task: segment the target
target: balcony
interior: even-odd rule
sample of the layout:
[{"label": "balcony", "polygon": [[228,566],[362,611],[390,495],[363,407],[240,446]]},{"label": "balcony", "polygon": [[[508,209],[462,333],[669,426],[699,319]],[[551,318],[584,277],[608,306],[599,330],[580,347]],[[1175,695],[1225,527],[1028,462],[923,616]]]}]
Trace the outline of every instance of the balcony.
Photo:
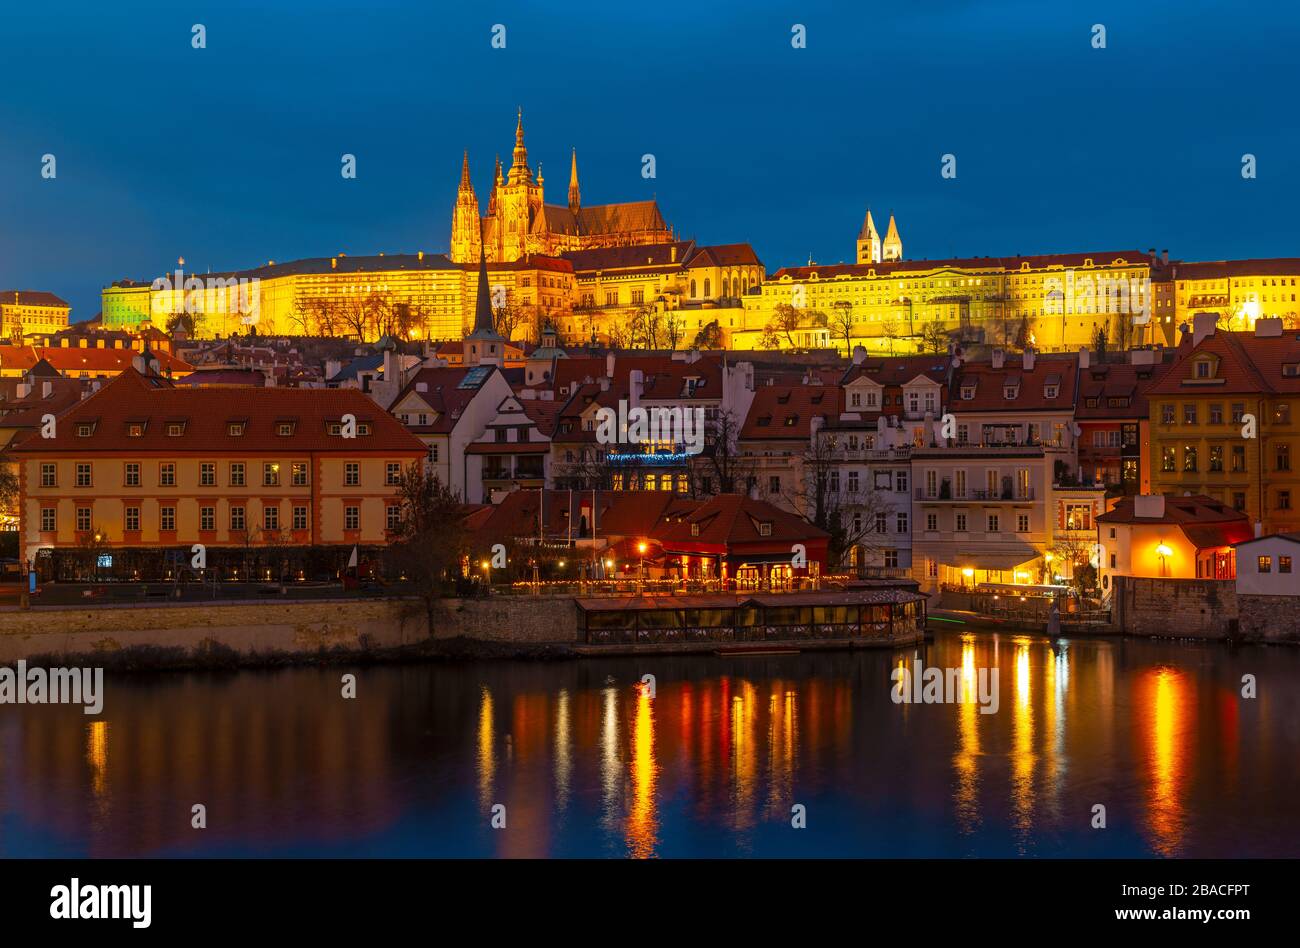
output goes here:
[{"label": "balcony", "polygon": [[521,465],[512,468],[503,466],[483,468],[482,481],[487,482],[511,481],[520,480],[542,480],[546,476],[541,465]]},{"label": "balcony", "polygon": [[976,502],[986,503],[991,502],[1003,502],[1016,503],[1035,501],[1035,492],[1032,486],[1027,488],[1013,489],[1008,488],[992,491],[984,489],[968,490],[960,496],[955,496],[945,489],[932,492],[920,487],[915,488],[914,497],[917,501],[934,502],[967,503]]}]

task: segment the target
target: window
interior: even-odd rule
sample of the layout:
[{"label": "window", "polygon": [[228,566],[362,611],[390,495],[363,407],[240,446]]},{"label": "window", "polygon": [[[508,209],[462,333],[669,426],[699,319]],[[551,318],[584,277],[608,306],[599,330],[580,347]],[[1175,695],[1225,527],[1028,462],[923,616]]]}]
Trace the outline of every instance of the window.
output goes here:
[{"label": "window", "polygon": [[1196,472],[1198,469],[1198,450],[1196,446],[1190,445],[1184,445],[1184,451],[1183,472]]},{"label": "window", "polygon": [[1257,558],[1257,572],[1262,574],[1265,573],[1271,573],[1272,569],[1272,560],[1271,556],[1265,555],[1259,555]]},{"label": "window", "polygon": [[355,505],[347,505],[345,508],[345,529],[350,530],[355,530],[359,528],[359,507]]},{"label": "window", "polygon": [[230,506],[230,531],[243,531],[246,525],[245,510],[244,506],[240,505]]},{"label": "window", "polygon": [[245,486],[245,464],[242,462],[232,462],[229,466],[229,480],[230,486]]},{"label": "window", "polygon": [[1232,451],[1231,470],[1235,473],[1240,473],[1245,471],[1246,467],[1246,453],[1244,445],[1234,445]]},{"label": "window", "polygon": [[308,509],[306,506],[294,506],[292,510],[292,529],[297,530],[304,530],[308,529],[307,519],[308,515],[307,513]]},{"label": "window", "polygon": [[1212,445],[1209,449],[1209,470],[1213,472],[1223,472],[1223,449],[1221,445]]},{"label": "window", "polygon": [[166,428],[166,434],[170,437],[178,437],[184,434],[184,423],[169,423]]},{"label": "window", "polygon": [[345,462],[344,481],[345,486],[359,486],[359,462]]},{"label": "window", "polygon": [[124,518],[124,527],[127,532],[138,532],[140,529],[140,508],[136,506],[125,507]]},{"label": "window", "polygon": [[78,437],[88,437],[92,436],[94,429],[94,424],[79,424],[77,427],[77,433]]},{"label": "window", "polygon": [[1245,492],[1233,492],[1233,505],[1234,509],[1244,512],[1246,509],[1246,496]]},{"label": "window", "polygon": [[884,566],[888,568],[897,568],[899,564],[898,559],[898,550],[891,549],[884,551]]},{"label": "window", "polygon": [[1021,513],[1017,517],[1017,532],[1022,533],[1028,533],[1030,530],[1030,515]]},{"label": "window", "polygon": [[400,463],[394,462],[387,462],[385,469],[385,484],[389,486],[398,484],[400,480],[400,473],[401,467]]},{"label": "window", "polygon": [[1173,424],[1175,420],[1175,406],[1171,404],[1161,404],[1161,424]]},{"label": "window", "polygon": [[883,513],[877,513],[875,519],[875,532],[882,534],[886,532],[887,528],[887,516]]},{"label": "window", "polygon": [[282,422],[277,425],[278,436],[292,436],[294,429],[294,424],[287,422]]},{"label": "window", "polygon": [[769,481],[769,487],[768,492],[771,494],[779,494],[781,489],[781,481],[779,476],[770,476]]},{"label": "window", "polygon": [[909,514],[904,512],[899,512],[896,516],[896,533],[905,534],[909,531]]},{"label": "window", "polygon": [[430,462],[437,463],[439,459],[439,446],[436,444],[430,444],[428,450],[428,459]]},{"label": "window", "polygon": [[1280,510],[1287,510],[1291,509],[1290,496],[1290,491],[1285,489],[1277,491],[1277,502],[1276,507]]},{"label": "window", "polygon": [[772,526],[772,522],[759,522],[759,532],[760,536],[771,536]]},{"label": "window", "polygon": [[174,462],[165,462],[160,464],[159,469],[159,486],[175,486],[175,478],[176,468]]},{"label": "window", "polygon": [[964,513],[957,513],[955,517],[955,528],[957,532],[967,532],[967,515]]},{"label": "window", "polygon": [[1223,404],[1215,403],[1209,406],[1209,423],[1215,425],[1222,424],[1223,420]]},{"label": "window", "polygon": [[1274,421],[1278,424],[1290,424],[1290,407],[1289,403],[1278,403],[1274,408]]},{"label": "window", "polygon": [[160,515],[159,526],[161,531],[175,531],[175,512],[176,508],[173,506],[163,506],[159,508]]},{"label": "window", "polygon": [[1275,445],[1275,469],[1278,471],[1290,471],[1290,445],[1287,443],[1279,443]]},{"label": "window", "polygon": [[204,506],[200,508],[200,524],[199,529],[202,531],[215,531],[215,507],[211,506]]},{"label": "window", "polygon": [[83,532],[91,530],[91,522],[92,512],[90,507],[76,507],[76,530]]},{"label": "window", "polygon": [[56,508],[50,507],[43,507],[41,510],[41,526],[40,528],[42,532],[56,532]]},{"label": "window", "polygon": [[1197,406],[1193,403],[1188,403],[1183,405],[1183,423],[1189,425],[1193,425],[1197,424]]},{"label": "window", "polygon": [[900,470],[895,473],[895,491],[899,493],[906,493],[908,490],[908,471]]},{"label": "window", "polygon": [[1231,408],[1231,418],[1233,424],[1241,424],[1245,411],[1245,403],[1232,403]]},{"label": "window", "polygon": [[1292,557],[1289,555],[1282,555],[1278,557],[1278,570],[1279,574],[1290,574],[1292,571]]},{"label": "window", "polygon": [[75,483],[77,487],[88,487],[92,486],[91,463],[78,462],[75,467]]},{"label": "window", "polygon": [[269,531],[274,531],[279,529],[279,508],[276,506],[263,506],[263,529]]},{"label": "window", "polygon": [[938,522],[936,514],[930,513],[932,514],[927,514],[926,525],[927,531],[934,532],[938,530]]},{"label": "window", "polygon": [[397,505],[390,505],[386,507],[386,527],[388,531],[396,531],[401,526],[401,507]]},{"label": "window", "polygon": [[987,516],[987,532],[994,533],[999,532],[1000,528],[1000,519],[998,514],[991,514]]},{"label": "window", "polygon": [[245,426],[242,422],[233,422],[228,424],[228,434],[233,437],[239,437],[243,435]]},{"label": "window", "polygon": [[40,482],[42,487],[57,487],[56,465],[52,463],[42,463],[40,467]]},{"label": "window", "polygon": [[291,464],[291,481],[293,486],[304,486],[308,483],[307,474],[307,464],[304,462],[295,462]]}]

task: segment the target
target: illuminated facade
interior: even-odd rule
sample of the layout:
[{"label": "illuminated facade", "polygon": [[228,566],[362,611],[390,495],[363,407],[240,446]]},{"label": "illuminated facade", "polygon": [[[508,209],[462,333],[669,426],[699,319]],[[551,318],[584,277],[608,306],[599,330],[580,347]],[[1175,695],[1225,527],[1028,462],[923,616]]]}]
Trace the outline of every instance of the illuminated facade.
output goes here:
[{"label": "illuminated facade", "polygon": [[0,336],[19,343],[26,335],[54,333],[67,327],[70,310],[70,305],[53,293],[37,291],[1,290],[0,295]]}]

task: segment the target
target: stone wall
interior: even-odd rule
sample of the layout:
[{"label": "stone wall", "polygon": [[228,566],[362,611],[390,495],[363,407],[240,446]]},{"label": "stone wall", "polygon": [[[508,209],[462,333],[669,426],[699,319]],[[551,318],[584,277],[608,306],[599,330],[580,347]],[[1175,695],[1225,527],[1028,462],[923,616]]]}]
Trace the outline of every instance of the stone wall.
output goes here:
[{"label": "stone wall", "polygon": [[1234,630],[1237,617],[1237,598],[1233,581],[1115,576],[1112,600],[1112,622],[1123,634],[1205,638],[1225,638]]},{"label": "stone wall", "polygon": [[[251,659],[261,656],[309,657],[325,650],[367,652],[415,644],[427,639],[421,603],[407,599],[310,600],[132,605],[97,605],[93,607],[35,607],[29,610],[8,609],[0,613],[0,665],[31,656],[83,655],[143,648],[173,650],[178,656],[196,658],[204,652],[220,651]],[[485,600],[445,600],[441,605],[434,638],[464,636],[487,641],[517,643],[574,643],[578,617],[573,600],[504,597]]]},{"label": "stone wall", "polygon": [[1273,642],[1300,643],[1300,596],[1239,595],[1237,599],[1238,613],[1238,627],[1243,638]]}]

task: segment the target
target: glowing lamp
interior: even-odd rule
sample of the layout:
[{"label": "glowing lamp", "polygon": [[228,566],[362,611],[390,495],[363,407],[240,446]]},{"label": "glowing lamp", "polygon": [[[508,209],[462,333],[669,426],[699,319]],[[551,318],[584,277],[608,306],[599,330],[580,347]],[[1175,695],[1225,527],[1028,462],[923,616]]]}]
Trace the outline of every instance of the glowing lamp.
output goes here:
[{"label": "glowing lamp", "polygon": [[1171,556],[1173,551],[1170,547],[1162,543],[1156,547],[1156,553],[1163,557]]},{"label": "glowing lamp", "polygon": [[962,575],[968,578],[973,578],[974,572],[973,568],[966,567],[962,571]]}]

